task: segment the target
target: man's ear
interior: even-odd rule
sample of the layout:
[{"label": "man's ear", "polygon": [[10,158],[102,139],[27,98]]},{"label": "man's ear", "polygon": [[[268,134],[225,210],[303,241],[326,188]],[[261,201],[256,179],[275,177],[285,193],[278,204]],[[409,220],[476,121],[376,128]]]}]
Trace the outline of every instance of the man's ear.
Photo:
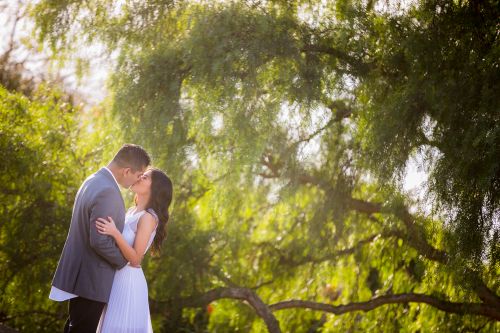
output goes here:
[{"label": "man's ear", "polygon": [[124,168],[123,170],[123,174],[125,177],[129,175],[130,172],[131,174],[131,168]]}]

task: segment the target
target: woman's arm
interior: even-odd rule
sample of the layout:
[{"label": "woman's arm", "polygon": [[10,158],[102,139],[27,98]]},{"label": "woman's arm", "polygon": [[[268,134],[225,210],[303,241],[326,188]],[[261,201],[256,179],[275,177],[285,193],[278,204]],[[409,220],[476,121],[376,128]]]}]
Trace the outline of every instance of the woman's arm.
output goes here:
[{"label": "woman's arm", "polygon": [[156,225],[156,221],[152,215],[146,212],[140,219],[138,223],[136,235],[133,247],[128,244],[116,227],[111,217],[107,220],[103,218],[98,218],[96,225],[99,233],[112,236],[115,240],[120,250],[124,256],[130,263],[133,266],[140,266],[141,262],[143,258],[151,235],[155,229]]}]

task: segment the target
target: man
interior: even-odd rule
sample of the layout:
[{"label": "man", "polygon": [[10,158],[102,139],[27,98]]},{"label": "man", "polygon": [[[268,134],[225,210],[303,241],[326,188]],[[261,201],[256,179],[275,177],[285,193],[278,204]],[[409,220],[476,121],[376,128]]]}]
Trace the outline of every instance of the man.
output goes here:
[{"label": "man", "polygon": [[69,299],[69,317],[64,328],[64,332],[95,332],[104,306],[108,301],[114,277],[115,271],[126,265],[127,261],[120,252],[112,237],[100,234],[96,228],[95,221],[100,217],[112,217],[121,232],[124,226],[125,208],[118,184],[125,188],[129,187],[139,180],[150,162],[150,158],[145,150],[138,145],[126,144],[118,152],[108,165],[86,179],[80,188],[76,196],[69,231],[58,266],[55,273],[49,298],[56,301],[64,301]]}]

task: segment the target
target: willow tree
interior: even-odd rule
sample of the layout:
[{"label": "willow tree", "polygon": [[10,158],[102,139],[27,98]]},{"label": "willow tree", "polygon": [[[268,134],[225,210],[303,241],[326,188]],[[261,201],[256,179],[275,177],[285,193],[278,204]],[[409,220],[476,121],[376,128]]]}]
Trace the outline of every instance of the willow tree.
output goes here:
[{"label": "willow tree", "polygon": [[[500,318],[498,222],[500,166],[499,87],[498,5],[493,1],[474,2],[424,1],[406,6],[374,1],[260,1],[222,2],[156,1],[134,2],[94,1],[41,1],[34,8],[40,40],[49,42],[55,52],[99,40],[120,54],[112,80],[113,112],[127,139],[144,145],[175,180],[176,194],[173,217],[163,256],[147,261],[151,303],[156,326],[167,331],[294,331],[431,331],[435,329],[494,331]],[[427,203],[433,209],[422,209],[402,190],[406,165],[419,155],[429,175]]]}]

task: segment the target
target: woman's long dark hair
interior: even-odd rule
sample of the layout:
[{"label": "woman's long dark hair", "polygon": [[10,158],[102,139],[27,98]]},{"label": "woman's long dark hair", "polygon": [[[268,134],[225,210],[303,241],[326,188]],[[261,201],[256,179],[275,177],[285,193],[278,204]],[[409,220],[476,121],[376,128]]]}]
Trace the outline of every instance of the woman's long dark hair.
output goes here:
[{"label": "woman's long dark hair", "polygon": [[161,247],[163,242],[166,237],[166,226],[169,220],[169,212],[168,210],[172,200],[173,194],[173,187],[172,182],[168,176],[161,170],[154,168],[147,168],[152,171],[151,173],[151,195],[145,209],[151,213],[152,209],[158,220],[158,224],[155,237],[152,246],[152,253],[155,255],[159,255],[161,251]]}]

